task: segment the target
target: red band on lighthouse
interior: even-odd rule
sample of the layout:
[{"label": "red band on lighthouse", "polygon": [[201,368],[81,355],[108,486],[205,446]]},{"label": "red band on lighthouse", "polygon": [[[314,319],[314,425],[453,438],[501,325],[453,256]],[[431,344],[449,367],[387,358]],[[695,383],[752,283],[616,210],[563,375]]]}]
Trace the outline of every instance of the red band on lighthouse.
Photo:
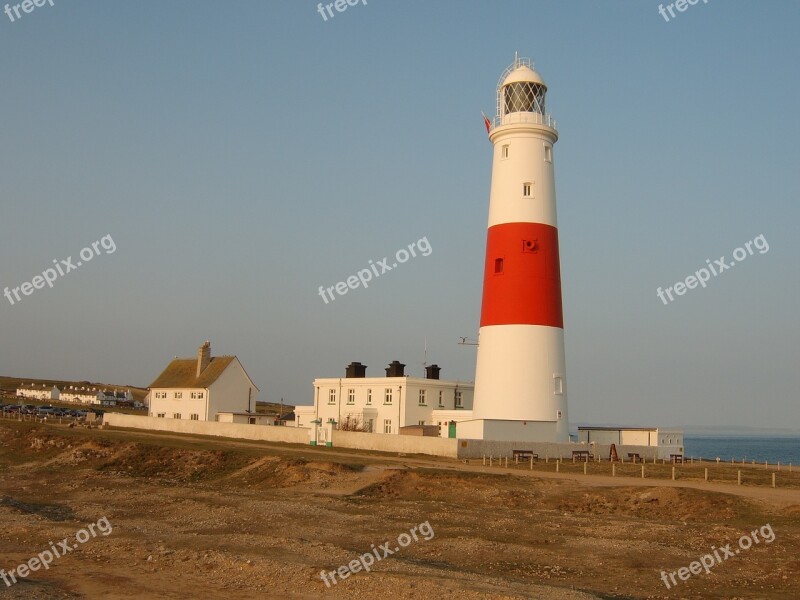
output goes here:
[{"label": "red band on lighthouse", "polygon": [[480,326],[516,324],[540,325],[563,328],[563,322],[557,228],[549,225],[534,223],[506,223],[492,226],[488,232],[482,307]]}]

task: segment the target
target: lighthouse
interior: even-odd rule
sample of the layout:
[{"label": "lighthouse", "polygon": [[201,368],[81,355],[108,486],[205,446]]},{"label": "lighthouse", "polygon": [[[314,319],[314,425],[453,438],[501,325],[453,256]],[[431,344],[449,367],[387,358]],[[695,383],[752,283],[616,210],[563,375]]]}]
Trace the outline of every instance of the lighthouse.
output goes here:
[{"label": "lighthouse", "polygon": [[485,120],[493,150],[493,158],[486,251],[473,409],[470,421],[459,423],[458,437],[512,441],[568,442],[567,389],[554,172],[554,145],[558,138],[555,122],[546,111],[546,85],[530,59],[516,58],[503,74],[497,86],[496,114],[493,121]]}]

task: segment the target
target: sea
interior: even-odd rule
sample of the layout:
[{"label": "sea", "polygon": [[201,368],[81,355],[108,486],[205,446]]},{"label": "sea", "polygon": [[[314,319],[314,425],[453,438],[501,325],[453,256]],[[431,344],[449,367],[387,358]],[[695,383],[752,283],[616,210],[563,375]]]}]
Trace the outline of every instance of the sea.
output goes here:
[{"label": "sea", "polygon": [[733,458],[738,462],[755,460],[757,463],[767,461],[771,464],[775,463],[800,465],[800,436],[778,436],[766,437],[750,436],[690,435],[686,434],[684,438],[684,457],[701,457],[705,459],[714,459],[718,457],[722,460],[728,462]]}]

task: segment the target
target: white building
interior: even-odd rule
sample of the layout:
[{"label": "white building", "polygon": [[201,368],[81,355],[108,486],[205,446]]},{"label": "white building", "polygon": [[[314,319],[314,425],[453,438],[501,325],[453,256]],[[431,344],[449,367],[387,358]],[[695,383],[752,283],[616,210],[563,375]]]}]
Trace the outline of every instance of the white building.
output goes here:
[{"label": "white building", "polygon": [[614,444],[618,446],[646,446],[659,448],[657,454],[659,458],[669,458],[673,455],[684,455],[684,436],[683,431],[674,429],[666,429],[642,427],[599,427],[587,426],[578,428],[578,442],[585,444]]},{"label": "white building", "polygon": [[340,430],[355,426],[369,432],[388,434],[399,434],[401,427],[425,425],[438,425],[442,437],[455,437],[455,427],[450,425],[469,416],[472,406],[474,387],[472,382],[439,380],[440,368],[436,365],[426,366],[426,378],[405,376],[403,364],[393,361],[386,370],[386,377],[366,377],[366,366],[358,362],[351,363],[347,368],[345,378],[320,378],[314,380],[314,406],[296,406],[294,426],[310,428],[314,420],[324,424],[334,420]]},{"label": "white building", "polygon": [[16,389],[16,394],[18,397],[29,398],[40,400],[59,400],[60,396],[60,390],[55,386],[49,386],[45,384],[38,384],[32,383],[28,385],[23,385]]},{"label": "white building", "polygon": [[220,413],[249,413],[255,411],[258,389],[247,374],[236,356],[211,357],[210,342],[206,341],[199,349],[197,358],[175,358],[149,387],[149,416],[166,418],[208,421],[217,421]]},{"label": "white building", "polygon": [[276,416],[261,413],[243,412],[219,412],[217,415],[217,421],[224,423],[249,424],[256,425],[272,426],[276,425]]},{"label": "white building", "polygon": [[83,404],[100,405],[105,397],[102,391],[96,388],[84,387],[70,386],[61,392],[61,400],[65,402],[71,402]]}]

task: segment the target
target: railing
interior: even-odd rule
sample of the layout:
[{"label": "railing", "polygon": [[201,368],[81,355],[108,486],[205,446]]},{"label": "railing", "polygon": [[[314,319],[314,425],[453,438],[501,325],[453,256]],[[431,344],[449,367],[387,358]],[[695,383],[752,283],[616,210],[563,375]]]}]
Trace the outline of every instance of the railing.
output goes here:
[{"label": "railing", "polygon": [[495,116],[492,122],[491,129],[504,125],[512,124],[525,123],[543,125],[556,130],[556,122],[548,112],[544,114],[537,112],[515,112],[500,116]]}]

